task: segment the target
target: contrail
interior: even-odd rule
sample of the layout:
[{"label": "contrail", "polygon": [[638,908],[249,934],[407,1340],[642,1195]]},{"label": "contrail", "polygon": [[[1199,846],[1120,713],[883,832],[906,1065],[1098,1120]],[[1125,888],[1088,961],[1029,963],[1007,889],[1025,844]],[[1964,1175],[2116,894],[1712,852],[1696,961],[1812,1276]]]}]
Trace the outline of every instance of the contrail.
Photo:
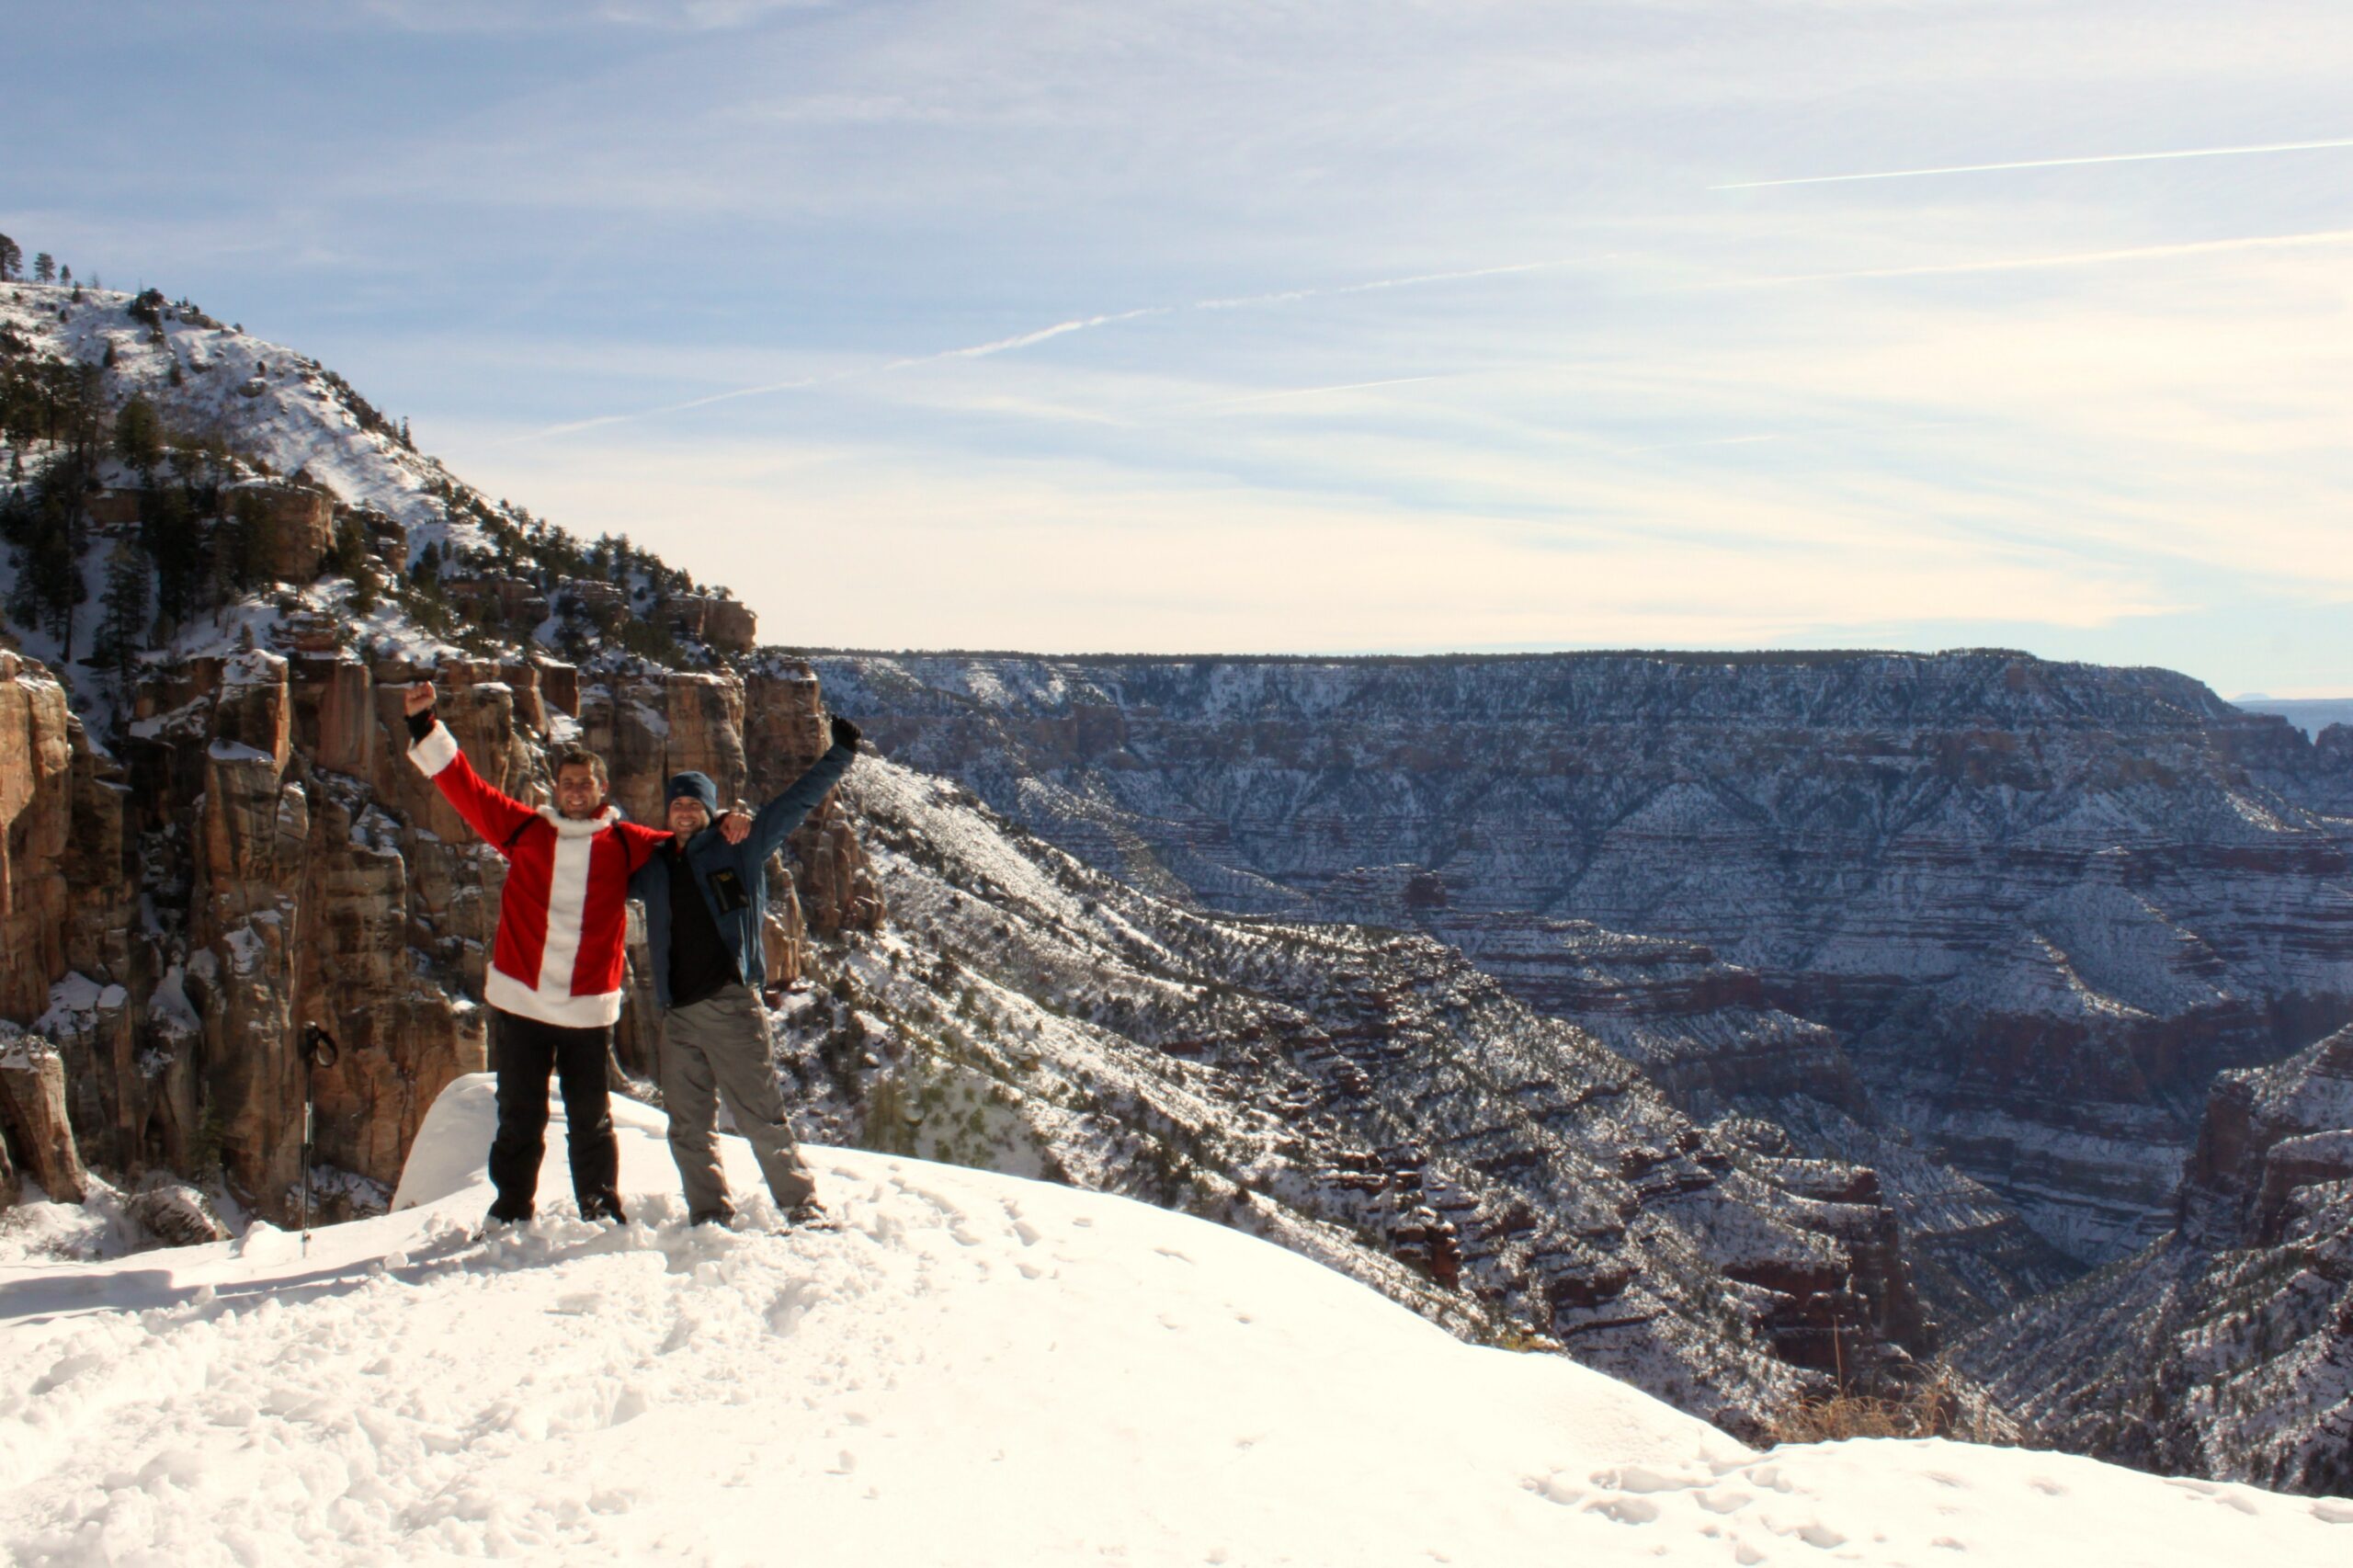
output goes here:
[{"label": "contrail", "polygon": [[2259,236],[2022,257],[1744,278],[1706,286],[1709,290],[2047,268],[2255,250],[2301,248],[2353,244],[2353,229]]},{"label": "contrail", "polygon": [[1306,300],[1570,267],[1612,258],[1607,254],[1594,256],[1535,261],[1375,279],[1343,285],[1325,285],[1254,295],[1197,301],[1183,309],[1221,311],[1293,302]]},{"label": "contrail", "polygon": [[1460,378],[1462,372],[1435,373],[1288,390],[1215,400],[1191,405],[1195,407],[1231,407],[1324,394],[1419,383]]},{"label": "contrail", "polygon": [[975,346],[896,360],[881,369],[890,370],[952,358],[975,358],[1022,348],[1060,336],[1150,316],[1170,313],[1178,307],[1156,306],[1064,322],[1041,329]]},{"label": "contrail", "polygon": [[1151,307],[1138,310],[1061,323],[1043,329],[985,343],[894,360],[877,366],[769,382],[620,414],[608,415],[551,426],[491,443],[494,447],[514,445],[641,419],[687,412],[731,401],[840,383],[949,359],[983,358],[1024,347],[1061,335],[1167,312],[1175,307]]},{"label": "contrail", "polygon": [[2035,160],[1726,183],[1707,187],[1711,191],[1753,189],[1809,185],[1897,179],[2004,171],[2353,148],[2353,138],[2293,142]]},{"label": "contrail", "polygon": [[1529,262],[1316,287],[1251,296],[1195,301],[1181,304],[1152,306],[1076,319],[989,342],[896,359],[880,365],[756,385],[626,413],[603,415],[549,426],[489,444],[494,447],[510,446],[640,419],[690,411],[730,401],[839,383],[955,359],[977,358],[1019,350],[1068,335],[1142,319],[1190,311],[1219,311],[1291,302],[1297,301],[1581,266],[1607,256]]}]

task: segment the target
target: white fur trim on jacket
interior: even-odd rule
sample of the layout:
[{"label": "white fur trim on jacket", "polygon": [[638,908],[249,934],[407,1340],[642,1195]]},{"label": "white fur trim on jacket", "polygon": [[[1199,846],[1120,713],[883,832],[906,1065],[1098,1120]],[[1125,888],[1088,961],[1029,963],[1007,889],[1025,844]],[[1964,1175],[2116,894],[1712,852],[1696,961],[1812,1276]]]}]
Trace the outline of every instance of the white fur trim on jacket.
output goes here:
[{"label": "white fur trim on jacket", "polygon": [[460,748],[446,725],[437,720],[424,737],[412,743],[407,755],[412,762],[428,778],[437,776],[460,756]]},{"label": "white fur trim on jacket", "polygon": [[533,989],[494,967],[489,971],[484,989],[485,1000],[494,1008],[561,1028],[594,1028],[616,1023],[622,1004],[620,991],[599,994],[566,995]]}]

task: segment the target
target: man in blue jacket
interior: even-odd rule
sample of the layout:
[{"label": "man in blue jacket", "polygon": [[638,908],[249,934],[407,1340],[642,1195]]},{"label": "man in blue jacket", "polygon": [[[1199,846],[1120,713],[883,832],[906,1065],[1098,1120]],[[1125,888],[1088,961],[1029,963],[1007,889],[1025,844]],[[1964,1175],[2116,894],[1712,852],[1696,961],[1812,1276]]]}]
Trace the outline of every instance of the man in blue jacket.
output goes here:
[{"label": "man in blue jacket", "polygon": [[767,904],[765,869],[769,858],[851,765],[861,732],[838,715],[831,720],[832,746],[812,767],[758,812],[746,836],[733,845],[712,824],[720,808],[715,782],[700,772],[682,772],[668,782],[665,812],[674,838],[631,878],[631,893],[644,903],[656,998],[662,1008],[660,1081],[670,1124],[669,1140],[693,1222],[726,1222],[733,1214],[714,1131],[716,1106],[722,1096],[739,1131],[746,1138],[780,1210],[796,1225],[824,1227],[829,1223],[793,1139],[769,1057],[768,1023],[759,993],[766,981],[762,917]]}]

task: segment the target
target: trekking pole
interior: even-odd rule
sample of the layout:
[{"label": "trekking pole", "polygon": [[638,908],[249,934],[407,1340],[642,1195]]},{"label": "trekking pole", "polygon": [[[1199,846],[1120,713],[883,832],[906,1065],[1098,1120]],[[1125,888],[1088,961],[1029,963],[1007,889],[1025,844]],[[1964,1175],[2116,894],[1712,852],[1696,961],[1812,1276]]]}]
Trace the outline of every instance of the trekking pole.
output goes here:
[{"label": "trekking pole", "polygon": [[311,1235],[312,1171],[314,1140],[315,1069],[334,1066],[339,1056],[339,1050],[332,1036],[318,1023],[306,1025],[302,1041],[305,1087],[301,1142],[301,1254],[306,1259]]}]

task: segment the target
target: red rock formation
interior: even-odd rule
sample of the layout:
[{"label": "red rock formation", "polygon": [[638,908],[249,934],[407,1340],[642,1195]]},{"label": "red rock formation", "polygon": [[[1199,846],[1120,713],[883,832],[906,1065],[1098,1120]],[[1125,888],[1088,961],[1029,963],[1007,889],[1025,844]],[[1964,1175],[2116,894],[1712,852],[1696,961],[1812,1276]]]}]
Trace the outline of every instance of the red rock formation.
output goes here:
[{"label": "red rock formation", "polygon": [[71,824],[72,721],[63,688],[40,667],[12,653],[0,652],[0,1015],[28,1019],[46,1009],[48,986],[65,968],[65,933],[70,893],[61,871]]},{"label": "red rock formation", "polygon": [[[829,746],[828,723],[813,669],[800,660],[772,659],[750,669],[745,683],[745,747],[751,766],[749,791],[761,801],[783,790],[822,756]],[[827,937],[847,930],[878,930],[887,915],[881,891],[836,791],[828,797],[791,838],[800,897],[810,928]]]},{"label": "red rock formation", "polygon": [[[133,722],[119,763],[89,745],[58,684],[19,655],[0,653],[0,929],[6,936],[0,1015],[37,1028],[26,1039],[59,1064],[62,1117],[80,1156],[128,1181],[151,1169],[195,1172],[212,1159],[244,1202],[282,1219],[297,1177],[305,1077],[316,1094],[319,1159],[389,1187],[427,1106],[450,1077],[485,1066],[485,1010],[478,1004],[505,867],[407,761],[401,688],[427,675],[441,686],[440,714],[479,773],[520,799],[544,799],[551,695],[583,709],[588,740],[607,750],[616,796],[636,817],[659,821],[662,780],[679,768],[700,767],[733,795],[745,790],[742,684],[729,672],[605,675],[582,690],[572,666],[516,658],[368,665],[328,649],[200,657],[151,669],[128,708]],[[813,836],[830,926],[881,915],[847,820],[834,804]],[[782,983],[801,976],[805,929],[790,875],[779,873],[769,926],[772,973]],[[641,946],[618,1054],[641,1077],[652,1072],[651,998]],[[324,1025],[343,1048],[336,1064],[306,1075],[297,1041],[311,1023]],[[800,718],[818,716],[811,685]]]},{"label": "red rock formation", "polygon": [[701,771],[715,780],[723,802],[742,795],[745,785],[743,684],[732,674],[655,670],[631,675],[608,674],[582,687],[577,714],[587,746],[606,758],[614,799],[632,820],[658,824],[665,820],[664,789],[669,777],[683,770]]},{"label": "red rock formation", "polygon": [[264,528],[269,546],[262,569],[273,581],[307,585],[318,576],[332,544],[335,508],[332,495],[307,485],[278,481],[252,481],[224,488],[223,506]]},{"label": "red rock formation", "polygon": [[25,1169],[54,1201],[82,1202],[87,1180],[66,1111],[64,1062],[57,1052],[38,1040],[19,1038],[0,1043],[0,1110],[6,1113],[7,1129]]}]

